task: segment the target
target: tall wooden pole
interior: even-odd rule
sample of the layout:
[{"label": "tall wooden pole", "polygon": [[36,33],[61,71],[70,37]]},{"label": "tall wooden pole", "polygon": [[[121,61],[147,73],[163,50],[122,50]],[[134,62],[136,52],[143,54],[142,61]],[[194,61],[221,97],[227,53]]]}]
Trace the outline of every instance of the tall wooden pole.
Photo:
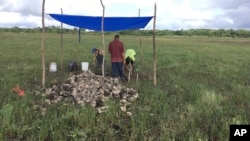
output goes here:
[{"label": "tall wooden pole", "polygon": [[[143,63],[142,54],[141,41],[141,33],[139,29],[139,38],[140,50],[140,54],[141,64],[141,68],[142,70]],[[140,18],[140,8],[139,11],[139,15],[138,15]]]},{"label": "tall wooden pole", "polygon": [[44,18],[45,2],[45,0],[43,0],[42,7],[42,31],[41,46],[41,55],[42,71],[42,86],[44,89],[45,85],[45,69],[46,71],[45,62],[45,48],[44,43],[45,45],[44,41],[45,43],[45,29],[44,25],[45,27]]},{"label": "tall wooden pole", "polygon": [[[64,56],[63,43],[63,24],[61,21],[61,72],[63,72],[63,60]],[[61,7],[61,14],[63,14],[63,10]]]},{"label": "tall wooden pole", "polygon": [[104,52],[103,56],[102,71],[102,76],[104,77],[105,72],[104,69],[105,55],[105,51],[106,51],[105,47],[105,43],[104,28],[104,19],[105,11],[105,7],[102,1],[103,0],[100,0],[101,4],[103,8],[102,22],[101,27],[102,32],[103,44],[103,52]]},{"label": "tall wooden pole", "polygon": [[153,30],[153,79],[155,87],[156,85],[156,81],[157,83],[156,76],[156,48],[155,35],[155,31],[156,17],[156,4],[155,2],[154,11],[154,15]]}]

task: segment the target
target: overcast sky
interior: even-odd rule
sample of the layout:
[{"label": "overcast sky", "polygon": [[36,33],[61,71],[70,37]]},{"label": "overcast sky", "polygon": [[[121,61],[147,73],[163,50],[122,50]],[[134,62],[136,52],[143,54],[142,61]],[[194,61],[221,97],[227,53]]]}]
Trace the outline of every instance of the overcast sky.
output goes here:
[{"label": "overcast sky", "polygon": [[[189,29],[198,29],[202,28],[211,29],[250,29],[250,0],[103,0],[105,7],[105,16],[138,16],[140,11],[140,16],[153,16],[154,12],[154,3],[157,3],[157,12],[156,29],[166,29],[170,30]],[[0,27],[12,27],[16,26],[21,27],[41,27],[41,14],[42,0],[0,0]],[[45,5],[45,13],[55,13],[60,14],[62,8],[64,14],[98,16],[102,16],[102,8],[100,0],[46,0]],[[45,18],[46,18],[45,22],[46,26],[52,25],[56,26],[60,26],[60,23],[51,18],[50,16],[46,15]],[[146,26],[146,29],[152,29],[153,20]],[[73,27],[64,25],[64,27],[73,28]]]}]

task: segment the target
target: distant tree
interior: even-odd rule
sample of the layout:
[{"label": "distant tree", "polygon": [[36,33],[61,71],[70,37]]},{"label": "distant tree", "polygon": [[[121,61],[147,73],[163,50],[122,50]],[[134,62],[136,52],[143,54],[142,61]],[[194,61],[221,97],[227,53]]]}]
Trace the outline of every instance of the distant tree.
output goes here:
[{"label": "distant tree", "polygon": [[19,27],[15,26],[11,29],[11,31],[16,33],[21,32],[21,29]]},{"label": "distant tree", "polygon": [[249,37],[249,31],[247,34],[247,31],[243,30],[238,30],[237,32],[239,37]]},{"label": "distant tree", "polygon": [[185,35],[184,34],[184,32],[182,28],[181,30],[178,30],[174,33],[179,36]]}]

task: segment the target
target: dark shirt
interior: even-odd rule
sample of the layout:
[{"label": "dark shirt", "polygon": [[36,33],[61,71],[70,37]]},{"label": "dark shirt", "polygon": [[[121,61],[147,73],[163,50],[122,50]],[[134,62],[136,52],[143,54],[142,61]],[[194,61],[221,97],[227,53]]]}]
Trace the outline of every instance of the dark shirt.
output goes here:
[{"label": "dark shirt", "polygon": [[103,61],[103,56],[98,50],[97,56],[96,54],[97,63],[100,65],[102,65]]}]

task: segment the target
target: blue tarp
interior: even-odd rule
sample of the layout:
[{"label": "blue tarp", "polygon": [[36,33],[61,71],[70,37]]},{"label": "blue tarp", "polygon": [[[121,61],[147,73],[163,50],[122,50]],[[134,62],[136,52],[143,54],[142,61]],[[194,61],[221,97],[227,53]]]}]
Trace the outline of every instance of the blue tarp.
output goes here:
[{"label": "blue tarp", "polygon": [[[113,31],[130,30],[144,28],[153,17],[154,16],[150,16],[146,17],[104,17],[104,31]],[[85,29],[93,30],[97,31],[101,31],[101,29],[102,17],[88,16],[73,15],[57,14],[49,14],[52,18],[56,19],[56,20],[69,25]]]}]

